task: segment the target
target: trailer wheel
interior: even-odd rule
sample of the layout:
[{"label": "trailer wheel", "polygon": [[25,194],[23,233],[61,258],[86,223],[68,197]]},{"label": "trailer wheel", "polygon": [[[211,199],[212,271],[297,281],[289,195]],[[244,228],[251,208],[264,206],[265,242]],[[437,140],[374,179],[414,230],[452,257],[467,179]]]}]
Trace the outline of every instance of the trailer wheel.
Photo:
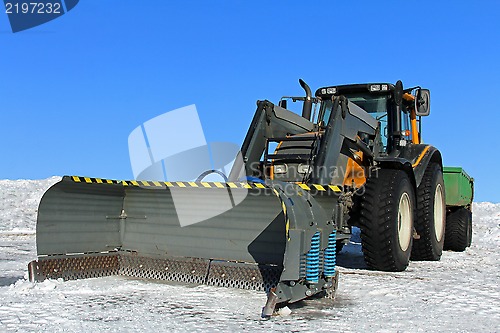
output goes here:
[{"label": "trailer wheel", "polygon": [[447,215],[446,230],[445,234],[444,249],[449,250],[461,252],[471,245],[472,235],[472,215],[471,211],[465,208],[461,207],[451,212]]},{"label": "trailer wheel", "polygon": [[440,165],[436,163],[430,163],[427,167],[420,185],[417,190],[417,208],[415,225],[415,229],[418,236],[414,240],[412,249],[411,260],[423,260],[436,261],[440,259],[442,254],[445,235],[446,212],[444,183],[442,171]]},{"label": "trailer wheel", "polygon": [[361,199],[360,222],[362,246],[365,261],[369,268],[384,271],[404,271],[408,265],[411,253],[415,203],[413,187],[406,172],[400,170],[380,169],[377,176],[368,179],[366,183],[366,190]]},{"label": "trailer wheel", "polygon": [[468,236],[467,247],[470,247],[472,242],[472,233],[473,235],[472,226],[472,213],[469,209],[468,212],[468,221],[469,219],[468,226]]}]

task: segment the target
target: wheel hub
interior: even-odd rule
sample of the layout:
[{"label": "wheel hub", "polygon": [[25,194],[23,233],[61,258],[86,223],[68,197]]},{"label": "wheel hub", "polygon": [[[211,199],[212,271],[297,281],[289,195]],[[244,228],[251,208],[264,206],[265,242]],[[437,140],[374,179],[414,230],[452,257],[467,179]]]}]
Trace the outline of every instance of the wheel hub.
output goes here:
[{"label": "wheel hub", "polygon": [[444,231],[444,223],[445,215],[443,199],[444,199],[442,186],[439,183],[436,187],[434,198],[434,225],[436,238],[438,242],[442,239]]},{"label": "wheel hub", "polygon": [[412,228],[412,219],[410,199],[408,193],[404,193],[401,197],[399,202],[398,213],[398,235],[399,245],[402,250],[406,251],[410,245]]}]

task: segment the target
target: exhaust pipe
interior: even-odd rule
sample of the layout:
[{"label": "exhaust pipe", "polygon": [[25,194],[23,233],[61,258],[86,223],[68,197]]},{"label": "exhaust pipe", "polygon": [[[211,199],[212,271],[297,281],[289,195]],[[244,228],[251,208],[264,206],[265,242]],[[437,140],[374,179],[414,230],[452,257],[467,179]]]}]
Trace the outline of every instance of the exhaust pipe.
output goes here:
[{"label": "exhaust pipe", "polygon": [[306,93],[306,95],[303,106],[302,113],[302,117],[310,121],[312,108],[312,95],[310,87],[301,79],[299,79],[299,83]]}]

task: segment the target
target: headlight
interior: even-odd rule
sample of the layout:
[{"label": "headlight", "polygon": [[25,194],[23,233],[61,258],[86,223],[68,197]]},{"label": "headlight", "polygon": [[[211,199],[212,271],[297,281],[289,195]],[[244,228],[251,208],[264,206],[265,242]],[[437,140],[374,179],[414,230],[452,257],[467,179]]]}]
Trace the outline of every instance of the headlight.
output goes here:
[{"label": "headlight", "polygon": [[310,165],[304,164],[300,164],[298,167],[298,172],[302,174],[309,174],[311,171]]},{"label": "headlight", "polygon": [[337,88],[335,87],[330,87],[326,88],[322,88],[321,90],[321,94],[323,95],[328,94],[336,94],[337,90]]},{"label": "headlight", "polygon": [[287,165],[285,164],[281,165],[275,165],[273,166],[274,174],[283,174],[287,172]]}]

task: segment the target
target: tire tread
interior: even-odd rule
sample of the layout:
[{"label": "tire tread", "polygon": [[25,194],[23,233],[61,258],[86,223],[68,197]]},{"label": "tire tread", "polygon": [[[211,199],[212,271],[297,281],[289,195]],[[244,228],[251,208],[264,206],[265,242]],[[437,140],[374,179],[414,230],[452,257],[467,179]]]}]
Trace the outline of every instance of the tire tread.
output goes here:
[{"label": "tire tread", "polygon": [[398,206],[399,202],[399,198],[395,198],[395,188],[400,177],[407,177],[405,172],[401,170],[390,170],[380,169],[378,176],[367,180],[365,187],[365,192],[361,199],[360,206],[360,217],[359,222],[361,230],[362,249],[367,266],[372,269],[384,271],[401,271],[407,268],[408,263],[404,264],[398,263],[394,255],[392,242],[394,237],[392,228],[394,211]]},{"label": "tire tread", "polygon": [[[415,230],[420,237],[414,240],[411,255],[411,260],[423,260],[436,261],[441,258],[443,248],[443,241],[435,245],[433,239],[434,237],[434,206],[434,187],[433,180],[437,172],[442,173],[440,165],[436,163],[429,163],[419,187],[417,189],[417,194],[416,198],[417,202],[417,206],[415,226]],[[440,184],[443,186],[443,196],[444,194],[444,184]]]},{"label": "tire tread", "polygon": [[471,237],[472,237],[470,224],[472,223],[471,218],[471,213],[468,209],[464,208],[459,208],[448,214],[445,235],[444,249],[449,250],[460,252],[463,252],[470,244]]}]

